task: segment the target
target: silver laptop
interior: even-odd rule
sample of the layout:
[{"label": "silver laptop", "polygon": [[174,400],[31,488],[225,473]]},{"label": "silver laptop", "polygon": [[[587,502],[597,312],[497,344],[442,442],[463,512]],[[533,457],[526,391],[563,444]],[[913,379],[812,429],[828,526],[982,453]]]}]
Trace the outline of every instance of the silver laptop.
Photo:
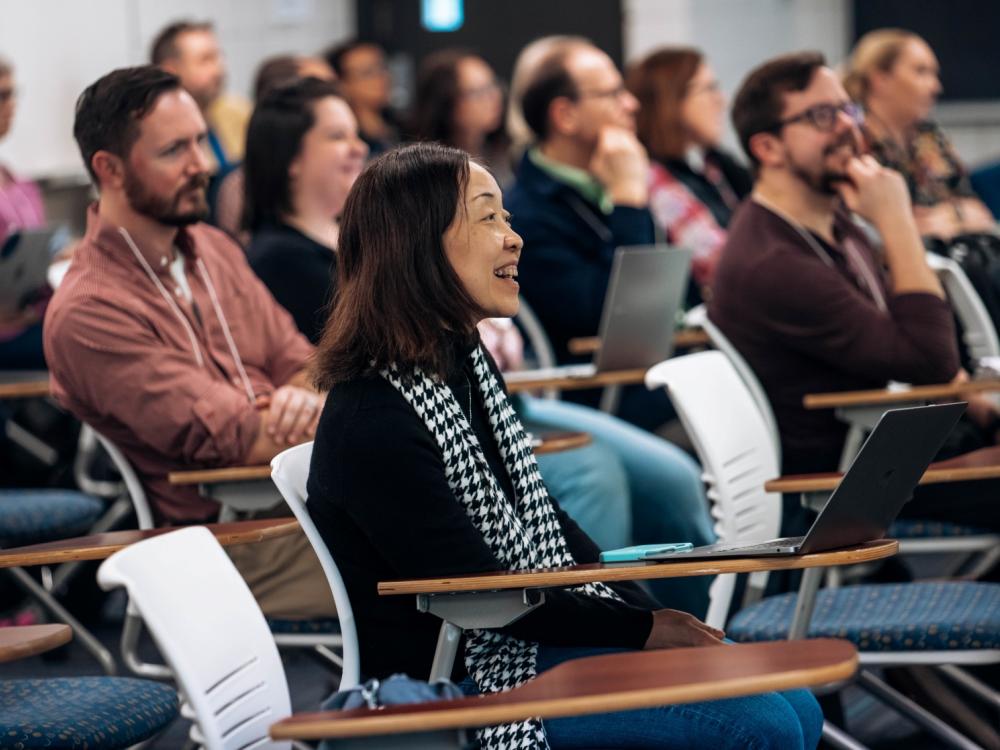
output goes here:
[{"label": "silver laptop", "polygon": [[668,358],[673,354],[676,317],[686,293],[692,254],[690,250],[663,245],[623,247],[616,249],[608,288],[603,305],[599,334],[601,345],[596,352],[592,363],[505,373],[506,382],[545,377],[590,377],[600,372],[619,370],[647,368]]},{"label": "silver laptop", "polygon": [[14,231],[6,238],[0,247],[0,312],[10,315],[20,312],[47,283],[47,270],[52,258],[52,243],[56,232],[48,229],[35,229]]},{"label": "silver laptop", "polygon": [[691,551],[650,556],[651,560],[793,555],[820,552],[859,544],[883,538],[903,506],[910,498],[920,479],[965,409],[965,402],[885,411],[848,470],[805,536],[782,538],[755,544],[718,544],[695,547]]}]

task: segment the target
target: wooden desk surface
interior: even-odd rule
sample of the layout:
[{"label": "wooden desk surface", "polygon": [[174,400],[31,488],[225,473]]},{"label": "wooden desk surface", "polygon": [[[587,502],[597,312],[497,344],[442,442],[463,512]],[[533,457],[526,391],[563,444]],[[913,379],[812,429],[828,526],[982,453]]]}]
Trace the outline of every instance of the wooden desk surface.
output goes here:
[{"label": "wooden desk surface", "polygon": [[66,624],[44,624],[40,625],[9,627],[0,628],[0,663],[10,662],[48,651],[69,642],[72,638],[72,629]]},{"label": "wooden desk surface", "polygon": [[977,380],[964,383],[914,386],[902,389],[880,389],[809,394],[803,397],[803,403],[806,409],[820,409],[844,407],[890,405],[902,403],[948,399],[959,399],[972,394],[993,391],[1000,391],[1000,380],[995,379]]},{"label": "wooden desk surface", "polygon": [[[231,482],[269,480],[271,475],[270,465],[256,465],[213,469],[172,472],[168,473],[168,481],[175,485],[220,484]],[[536,455],[559,452],[584,446],[592,442],[592,437],[586,432],[556,431],[538,435],[542,441],[533,449]]]},{"label": "wooden desk surface", "polygon": [[[176,530],[176,526],[148,530],[129,530],[112,532],[8,549],[0,550],[0,568],[40,565],[52,565],[70,561],[103,559],[131,544]],[[258,542],[291,534],[299,530],[299,525],[295,518],[282,518],[264,519],[205,525],[214,535],[222,546],[228,546]]]},{"label": "wooden desk surface", "polygon": [[570,567],[527,571],[501,571],[492,573],[460,575],[447,578],[385,581],[378,584],[379,595],[406,595],[449,593],[528,588],[567,587],[589,582],[657,579],[677,577],[845,565],[881,559],[896,554],[899,545],[896,541],[884,539],[849,548],[819,553],[791,556],[694,560],[690,561],[653,561],[622,564],[584,564]]},{"label": "wooden desk surface", "polygon": [[0,399],[13,399],[47,397],[50,393],[50,387],[49,380],[45,373],[40,374],[35,373],[30,377],[10,379],[10,373],[4,373],[4,377],[0,381]]},{"label": "wooden desk surface", "polygon": [[[699,328],[686,328],[676,331],[674,339],[674,346],[678,349],[686,349],[698,346],[707,346],[711,343],[707,333]],[[601,339],[597,336],[583,337],[570,339],[567,344],[568,351],[572,354],[577,355],[594,354],[600,347]]]},{"label": "wooden desk surface", "polygon": [[271,726],[270,737],[279,740],[317,740],[463,728],[510,722],[532,717],[548,718],[633,709],[739,696],[835,682],[850,678],[857,669],[857,653],[852,644],[830,638],[612,654],[565,662],[510,691],[455,700],[380,708],[296,714]]},{"label": "wooden desk surface", "polygon": [[[931,484],[1000,478],[1000,445],[977,450],[948,460],[932,463],[920,479],[920,484]],[[827,472],[784,476],[765,482],[765,490],[769,492],[794,493],[834,490],[839,484],[844,475],[839,472]]]},{"label": "wooden desk surface", "polygon": [[508,391],[512,393],[548,388],[552,388],[560,390],[577,390],[604,387],[610,385],[622,385],[641,384],[644,380],[646,369],[635,369],[605,372],[586,377],[561,377],[543,376],[533,377],[530,371],[523,371],[517,379],[512,381],[508,380],[507,385]]}]

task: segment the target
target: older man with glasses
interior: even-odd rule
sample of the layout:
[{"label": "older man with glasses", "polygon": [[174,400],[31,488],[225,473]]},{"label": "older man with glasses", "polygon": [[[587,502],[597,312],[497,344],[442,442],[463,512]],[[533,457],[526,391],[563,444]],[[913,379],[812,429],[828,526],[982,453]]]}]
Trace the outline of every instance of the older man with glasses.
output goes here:
[{"label": "older man with glasses", "polygon": [[[735,98],[731,119],[755,171],[755,190],[734,216],[715,279],[709,315],[744,356],[760,380],[774,410],[781,439],[785,474],[836,470],[847,427],[829,410],[805,410],[804,394],[884,387],[889,380],[927,384],[967,377],[961,368],[952,313],[938,279],[928,266],[903,177],[864,154],[859,129],[862,114],[818,53],[799,53],[773,59],[749,73]],[[968,518],[952,497],[949,503],[929,502],[924,487],[905,512],[916,517],[973,521],[978,514],[974,493],[964,486],[961,499],[968,504]],[[790,502],[786,506],[786,532],[799,533],[807,518]],[[982,430],[996,418],[990,405],[969,404]],[[853,217],[866,220],[882,239],[879,253]]]}]

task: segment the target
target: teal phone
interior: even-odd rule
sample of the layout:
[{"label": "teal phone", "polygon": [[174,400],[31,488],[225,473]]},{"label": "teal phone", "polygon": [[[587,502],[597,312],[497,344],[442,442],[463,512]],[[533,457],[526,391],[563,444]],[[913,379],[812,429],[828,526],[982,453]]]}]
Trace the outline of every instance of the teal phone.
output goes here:
[{"label": "teal phone", "polygon": [[653,555],[690,551],[694,547],[690,542],[683,543],[652,544],[633,546],[601,552],[599,557],[600,563],[642,561]]}]

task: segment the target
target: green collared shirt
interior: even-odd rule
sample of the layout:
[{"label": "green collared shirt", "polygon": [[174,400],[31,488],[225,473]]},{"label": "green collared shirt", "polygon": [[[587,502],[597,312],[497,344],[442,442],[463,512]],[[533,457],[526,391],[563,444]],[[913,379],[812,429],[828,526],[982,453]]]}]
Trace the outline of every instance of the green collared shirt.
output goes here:
[{"label": "green collared shirt", "polygon": [[557,162],[545,156],[537,146],[529,150],[528,157],[536,166],[555,180],[569,186],[577,192],[587,201],[597,206],[606,215],[610,215],[614,209],[614,205],[601,183],[586,171],[581,169]]}]

